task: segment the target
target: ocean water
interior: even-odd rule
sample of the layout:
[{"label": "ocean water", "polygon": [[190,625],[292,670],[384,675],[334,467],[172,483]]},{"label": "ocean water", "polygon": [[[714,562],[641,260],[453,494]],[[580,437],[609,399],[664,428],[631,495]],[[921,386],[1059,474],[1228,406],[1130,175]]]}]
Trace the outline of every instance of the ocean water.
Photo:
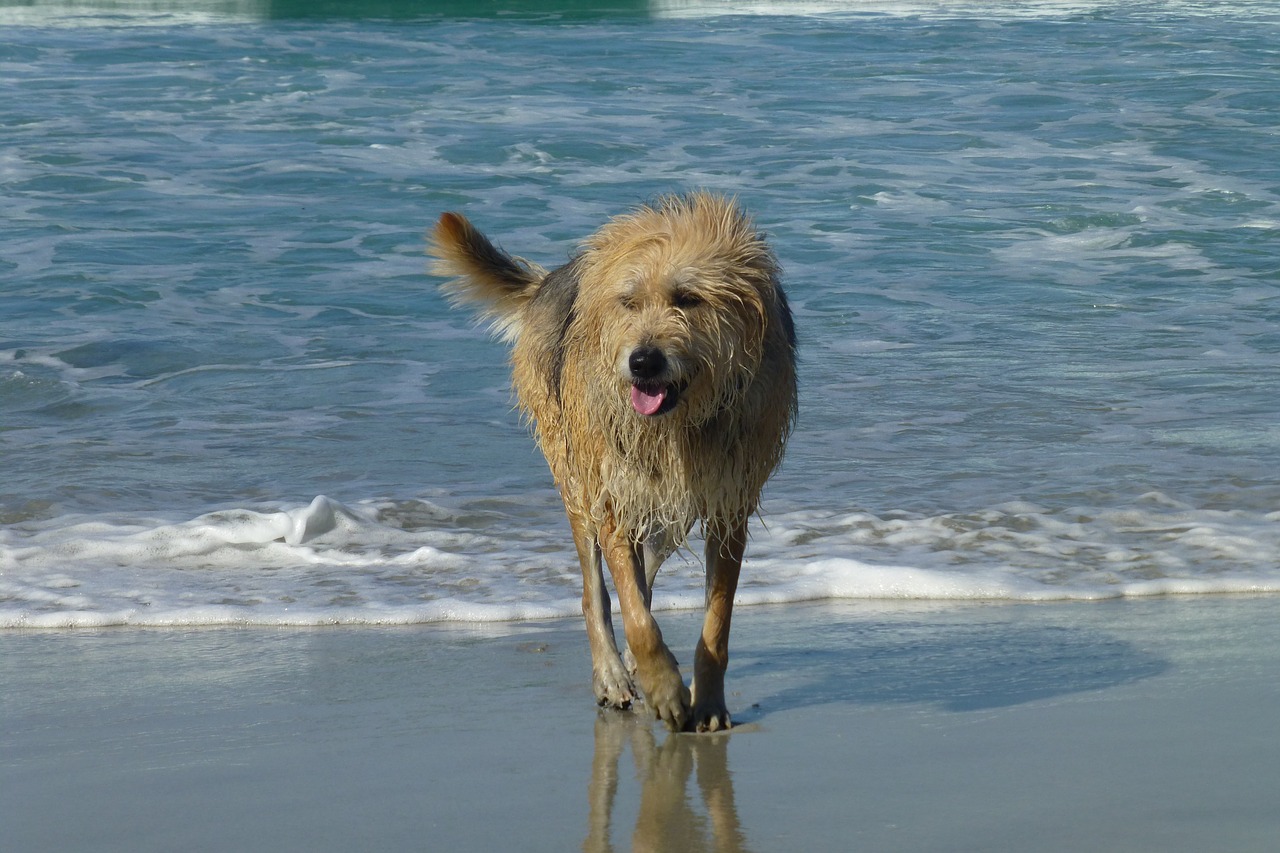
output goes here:
[{"label": "ocean water", "polygon": [[[0,237],[0,626],[390,623],[515,620],[577,613],[579,573],[551,479],[512,408],[503,347],[443,303],[426,271],[422,235],[442,210],[461,210],[511,251],[553,266],[607,217],[663,192],[700,187],[736,194],[769,235],[782,262],[801,337],[802,414],[786,461],[767,490],[739,595],[743,604],[828,598],[1089,599],[1177,593],[1280,592],[1280,10],[1265,2],[771,2],[305,3],[245,2],[0,3],[0,185],[6,221]],[[677,554],[658,582],[657,607],[695,607],[701,602],[699,557]]]}]

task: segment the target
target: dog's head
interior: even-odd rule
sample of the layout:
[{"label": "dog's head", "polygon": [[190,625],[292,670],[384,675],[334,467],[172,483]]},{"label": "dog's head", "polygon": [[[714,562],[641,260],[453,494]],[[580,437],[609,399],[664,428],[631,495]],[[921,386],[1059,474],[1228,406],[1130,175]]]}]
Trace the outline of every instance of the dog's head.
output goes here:
[{"label": "dog's head", "polygon": [[762,237],[732,201],[705,193],[669,198],[611,221],[587,242],[582,256],[581,319],[597,331],[601,360],[607,364],[616,398],[637,417],[648,419],[675,417],[701,423],[732,404],[758,370],[769,338],[783,335],[785,306],[777,282],[777,265]]}]

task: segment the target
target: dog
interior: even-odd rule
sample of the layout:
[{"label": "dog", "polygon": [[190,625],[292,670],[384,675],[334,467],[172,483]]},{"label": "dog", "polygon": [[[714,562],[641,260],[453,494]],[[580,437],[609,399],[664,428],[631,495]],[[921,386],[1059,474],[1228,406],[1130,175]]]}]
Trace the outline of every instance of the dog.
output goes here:
[{"label": "dog", "polygon": [[[750,518],[757,510],[760,491],[780,461],[797,414],[796,333],[774,253],[734,200],[702,191],[662,198],[606,222],[566,264],[550,271],[498,248],[458,213],[443,213],[431,234],[432,272],[449,280],[440,287],[453,305],[473,308],[510,345],[514,391],[563,498],[583,576],[582,605],[593,665],[593,688],[599,705],[626,708],[640,698],[672,730],[720,731],[733,725],[723,697],[730,622]],[[682,544],[698,522],[705,537],[705,612],[689,690],[650,610],[653,583],[661,563]],[[619,600],[630,667],[619,654],[611,621],[611,600],[601,571],[604,556]]]}]

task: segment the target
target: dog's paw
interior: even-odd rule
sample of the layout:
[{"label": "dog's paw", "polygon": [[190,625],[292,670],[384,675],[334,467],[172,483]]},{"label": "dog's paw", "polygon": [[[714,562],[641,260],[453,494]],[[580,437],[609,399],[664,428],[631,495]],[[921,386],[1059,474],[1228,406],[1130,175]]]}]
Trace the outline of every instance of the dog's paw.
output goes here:
[{"label": "dog's paw", "polygon": [[702,678],[696,677],[691,685],[693,700],[693,708],[690,719],[689,731],[710,733],[728,730],[733,725],[725,703],[722,672],[702,673]]},{"label": "dog's paw", "polygon": [[710,733],[727,730],[732,727],[732,721],[722,699],[718,704],[695,702],[691,718],[691,727],[694,731],[702,733]]},{"label": "dog's paw", "polygon": [[622,709],[628,709],[639,694],[634,682],[620,660],[616,656],[604,666],[593,666],[593,688],[598,705]]},{"label": "dog's paw", "polygon": [[673,662],[671,666],[663,669],[642,682],[646,703],[653,712],[655,717],[660,720],[672,731],[683,731],[690,718],[691,695]]}]

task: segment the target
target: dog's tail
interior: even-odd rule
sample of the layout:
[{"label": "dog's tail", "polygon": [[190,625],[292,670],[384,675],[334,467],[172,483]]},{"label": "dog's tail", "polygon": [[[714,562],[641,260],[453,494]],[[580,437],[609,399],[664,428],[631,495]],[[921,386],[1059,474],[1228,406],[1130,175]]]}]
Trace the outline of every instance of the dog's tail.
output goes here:
[{"label": "dog's tail", "polygon": [[513,338],[518,331],[521,310],[547,274],[542,267],[506,253],[494,245],[461,214],[448,211],[441,216],[430,237],[429,253],[437,259],[430,268],[434,274],[451,279],[441,287],[452,304],[474,308],[480,317],[492,321],[495,331],[508,338]]}]

